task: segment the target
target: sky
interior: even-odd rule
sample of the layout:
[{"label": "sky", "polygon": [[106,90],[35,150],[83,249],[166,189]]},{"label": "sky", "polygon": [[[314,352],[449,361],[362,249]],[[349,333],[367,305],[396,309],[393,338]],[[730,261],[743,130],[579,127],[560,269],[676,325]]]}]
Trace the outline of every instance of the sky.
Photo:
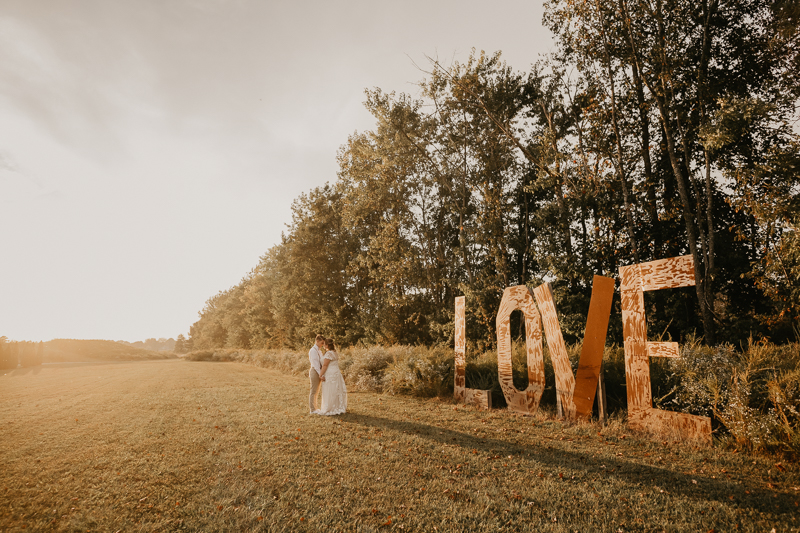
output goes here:
[{"label": "sky", "polygon": [[353,132],[370,130],[376,124],[363,105],[365,88],[416,94],[430,56],[446,64],[467,59],[472,48],[490,53],[501,50],[505,62],[523,72],[554,46],[549,32],[542,27],[542,2],[509,0],[311,1],[217,0],[0,0],[0,335],[17,341],[76,338],[132,341],[186,335],[209,297],[238,283],[279,240],[291,218],[291,201],[303,193],[337,179],[336,152]]}]

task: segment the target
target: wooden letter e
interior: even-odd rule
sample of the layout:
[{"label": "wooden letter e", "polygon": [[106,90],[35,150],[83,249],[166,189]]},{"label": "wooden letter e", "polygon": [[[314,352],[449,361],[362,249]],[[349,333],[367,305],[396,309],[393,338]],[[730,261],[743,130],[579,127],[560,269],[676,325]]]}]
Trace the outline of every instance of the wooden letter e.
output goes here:
[{"label": "wooden letter e", "polygon": [[679,357],[678,343],[648,342],[647,338],[643,292],[671,288],[691,286],[695,284],[693,257],[689,255],[620,267],[621,296],[628,407],[628,424],[631,429],[645,431],[676,440],[691,440],[704,445],[711,445],[711,425],[710,418],[652,408],[652,396],[649,363],[649,357],[655,356],[670,357]]}]

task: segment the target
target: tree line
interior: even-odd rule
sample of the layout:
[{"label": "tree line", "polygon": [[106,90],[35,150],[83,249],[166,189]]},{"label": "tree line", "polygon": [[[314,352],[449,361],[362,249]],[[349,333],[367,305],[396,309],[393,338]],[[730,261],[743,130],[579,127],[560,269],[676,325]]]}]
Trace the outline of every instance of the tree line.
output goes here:
[{"label": "tree line", "polygon": [[[186,348],[302,346],[322,331],[343,343],[430,344],[452,340],[453,297],[466,295],[468,336],[475,349],[487,349],[495,342],[494,320],[505,286],[552,282],[565,339],[581,339],[594,273],[616,277],[619,266],[687,254],[694,256],[696,287],[647,294],[648,324],[653,334],[680,340],[695,334],[709,344],[762,336],[777,342],[797,339],[800,316],[800,201],[800,144],[797,132],[800,63],[797,2],[785,0],[553,0],[545,3],[544,23],[553,33],[558,46],[525,72],[514,70],[496,53],[473,52],[465,62],[445,65],[430,57],[415,95],[366,90],[366,107],[376,119],[373,130],[353,134],[337,153],[337,179],[299,196],[292,205],[292,219],[281,239],[237,285],[210,298],[189,333]],[[610,341],[622,342],[619,312],[612,314]]]},{"label": "tree line", "polygon": [[[127,342],[125,341],[116,341],[135,348],[154,351],[173,351],[179,353],[176,339],[170,338],[149,338],[144,341]],[[184,340],[183,336],[179,336]]]},{"label": "tree line", "polygon": [[15,369],[19,366],[25,367],[38,366],[42,364],[43,358],[44,345],[42,342],[18,341],[10,341],[4,336],[0,336],[0,369]]}]

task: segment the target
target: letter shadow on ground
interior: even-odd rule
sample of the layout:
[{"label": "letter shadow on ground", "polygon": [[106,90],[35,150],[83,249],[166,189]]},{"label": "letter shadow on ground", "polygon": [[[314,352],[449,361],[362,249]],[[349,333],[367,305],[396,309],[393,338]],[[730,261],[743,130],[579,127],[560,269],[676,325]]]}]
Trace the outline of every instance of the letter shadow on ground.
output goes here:
[{"label": "letter shadow on ground", "polygon": [[745,487],[736,483],[736,476],[732,475],[731,479],[714,479],[707,475],[681,473],[667,468],[640,464],[613,457],[594,458],[586,454],[565,450],[547,449],[544,443],[539,446],[489,438],[478,437],[444,427],[353,413],[345,413],[339,419],[344,423],[415,435],[441,445],[458,446],[468,449],[505,456],[512,455],[514,460],[535,462],[556,469],[566,468],[582,471],[584,475],[612,476],[628,483],[664,489],[667,493],[683,495],[688,498],[730,504],[730,496],[735,495],[734,501],[741,508],[763,511],[765,501],[770,501],[773,509],[780,513],[794,513],[796,496],[753,486],[746,487],[750,494],[744,494]]}]

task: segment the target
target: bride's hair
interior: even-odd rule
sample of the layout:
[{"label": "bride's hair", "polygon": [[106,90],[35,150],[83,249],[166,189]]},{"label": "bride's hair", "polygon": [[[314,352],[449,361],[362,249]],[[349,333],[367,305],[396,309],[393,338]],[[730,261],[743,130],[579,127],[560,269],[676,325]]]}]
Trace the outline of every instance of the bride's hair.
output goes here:
[{"label": "bride's hair", "polygon": [[331,351],[335,351],[336,349],[334,341],[332,338],[326,338],[325,341],[326,347]]}]

